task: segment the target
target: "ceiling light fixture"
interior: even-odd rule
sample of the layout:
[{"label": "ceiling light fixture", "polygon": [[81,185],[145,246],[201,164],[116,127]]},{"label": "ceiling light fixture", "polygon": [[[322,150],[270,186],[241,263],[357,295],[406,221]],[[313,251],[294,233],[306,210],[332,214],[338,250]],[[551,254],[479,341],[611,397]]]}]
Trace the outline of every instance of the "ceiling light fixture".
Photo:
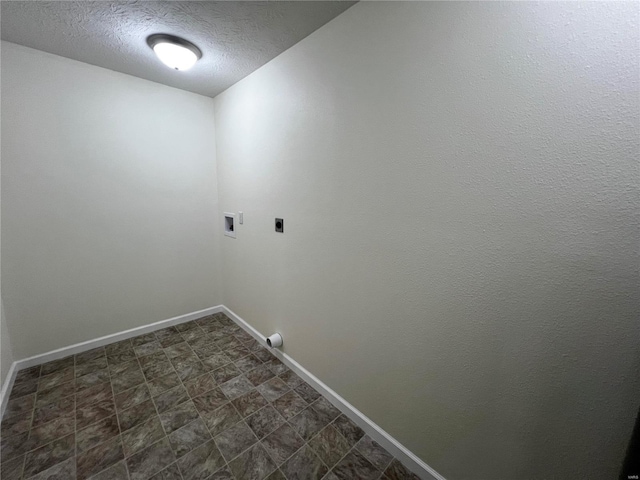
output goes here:
[{"label": "ceiling light fixture", "polygon": [[164,64],[173,69],[182,71],[190,68],[202,57],[202,53],[199,48],[192,43],[179,37],[167,34],[155,34],[147,37],[147,44],[151,47],[158,57]]}]

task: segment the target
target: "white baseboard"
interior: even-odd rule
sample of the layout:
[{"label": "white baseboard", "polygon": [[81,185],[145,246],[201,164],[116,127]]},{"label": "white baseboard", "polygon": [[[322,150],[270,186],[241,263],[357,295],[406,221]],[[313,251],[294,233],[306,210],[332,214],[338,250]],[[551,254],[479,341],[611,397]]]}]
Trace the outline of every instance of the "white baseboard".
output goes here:
[{"label": "white baseboard", "polygon": [[[268,348],[264,336],[235,313],[223,305],[219,305],[157,322],[62,348],[14,362],[10,368],[0,393],[0,420],[4,413],[17,372],[24,369],[87,351],[105,345],[144,334],[220,312],[224,312],[242,328],[250,334],[262,345]],[[322,394],[337,408],[361,428],[373,439],[386,449],[408,468],[424,480],[445,480],[444,478],[366,416],[288,355],[276,349],[271,349],[276,357]]]},{"label": "white baseboard", "polygon": [[[275,356],[313,387],[320,392],[338,409],[361,428],[373,439],[423,480],[445,480],[445,478],[424,462],[361,412],[316,377],[288,355],[277,349],[271,349]],[[267,348],[266,337],[228,308],[223,306],[222,311],[256,339],[259,343]]]},{"label": "white baseboard", "polygon": [[8,372],[4,382],[0,391],[0,421],[4,414],[6,407],[8,403],[9,395],[13,386],[18,369],[17,362],[14,361],[11,366]]},{"label": "white baseboard", "polygon": [[141,335],[186,322],[209,315],[223,311],[223,306],[220,305],[178,316],[150,324],[90,340],[17,361],[17,371],[30,367],[87,351],[102,346],[112,343]]}]

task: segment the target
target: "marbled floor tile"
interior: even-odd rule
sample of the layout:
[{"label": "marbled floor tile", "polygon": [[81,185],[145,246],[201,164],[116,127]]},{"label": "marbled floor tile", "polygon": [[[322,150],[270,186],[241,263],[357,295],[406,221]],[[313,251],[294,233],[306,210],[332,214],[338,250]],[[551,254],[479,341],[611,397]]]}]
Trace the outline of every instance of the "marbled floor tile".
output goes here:
[{"label": "marbled floor tile", "polygon": [[160,472],[153,476],[150,480],[182,480],[182,476],[181,476],[177,462],[175,462]]},{"label": "marbled floor tile", "polygon": [[14,399],[18,398],[35,393],[38,389],[38,379],[33,379],[18,384],[14,384],[9,396],[9,399]]},{"label": "marbled floor tile", "polygon": [[201,414],[206,414],[212,412],[228,402],[227,398],[219,388],[215,388],[193,398],[193,401],[196,407]]},{"label": "marbled floor tile", "polygon": [[120,436],[116,436],[107,441],[100,444],[76,456],[76,468],[77,480],[84,480],[110,467],[124,458]]},{"label": "marbled floor tile", "polygon": [[106,357],[106,353],[104,347],[100,347],[75,355],[75,366],[83,364],[101,357]]},{"label": "marbled floor tile", "polygon": [[126,339],[121,341],[109,344],[105,346],[105,351],[107,356],[111,356],[122,353],[132,350],[132,344],[130,339]]},{"label": "marbled floor tile", "polygon": [[208,370],[216,370],[227,365],[231,363],[231,360],[224,353],[220,352],[219,353],[215,353],[203,359],[202,362]]},{"label": "marbled floor tile", "polygon": [[110,365],[114,365],[131,361],[136,359],[136,355],[133,349],[122,352],[106,356]]},{"label": "marbled floor tile", "polygon": [[196,329],[196,330],[200,328],[198,324],[194,321],[190,321],[181,324],[175,325],[176,330],[180,333],[183,334],[184,332]]},{"label": "marbled floor tile", "polygon": [[207,333],[212,333],[220,330],[222,327],[219,322],[214,321],[207,324],[204,324],[200,327],[202,331],[203,331]]},{"label": "marbled floor tile", "polygon": [[33,427],[30,432],[30,440],[32,443],[32,448],[42,446],[56,439],[63,437],[72,433],[75,431],[75,411],[71,411],[65,415],[54,418],[52,421]]},{"label": "marbled floor tile", "polygon": [[246,417],[257,411],[268,404],[267,400],[255,389],[233,400],[232,403],[238,411],[243,417]]},{"label": "marbled floor tile", "polygon": [[190,398],[186,390],[182,385],[166,391],[153,399],[159,414],[170,409],[174,406],[179,404],[187,400]]},{"label": "marbled floor tile", "polygon": [[323,421],[322,417],[312,407],[308,407],[297,415],[288,420],[289,422],[300,436],[307,441],[309,440],[318,433],[325,427],[327,423]]},{"label": "marbled floor tile", "polygon": [[279,375],[286,373],[290,369],[287,367],[281,362],[278,358],[274,357],[273,358],[266,362],[265,363],[272,371],[274,374]]},{"label": "marbled floor tile", "polygon": [[89,479],[92,480],[129,480],[128,471],[127,473],[126,465],[124,460],[122,460],[99,473]]},{"label": "marbled floor tile", "polygon": [[229,428],[214,438],[218,448],[228,462],[231,460],[258,441],[258,440],[248,425],[244,422],[238,422],[237,424]]},{"label": "marbled floor tile", "polygon": [[113,396],[111,384],[107,382],[105,383],[101,383],[88,388],[76,393],[76,408],[95,403],[98,403],[109,399]]},{"label": "marbled floor tile", "polygon": [[[228,336],[229,335],[221,330],[213,330],[215,331],[207,332],[207,342],[212,342],[214,343],[219,340],[223,338]],[[202,342],[198,343],[195,344],[199,345],[204,345],[205,343],[206,342]]]},{"label": "marbled floor tile", "polygon": [[145,367],[151,367],[157,363],[163,363],[168,362],[168,358],[162,349],[154,353],[139,358],[140,365],[144,371]]},{"label": "marbled floor tile", "polygon": [[192,347],[201,347],[213,343],[214,338],[209,334],[204,334],[196,337],[184,336],[186,342]]},{"label": "marbled floor tile", "polygon": [[164,348],[166,348],[172,345],[183,342],[185,340],[184,339],[180,334],[177,334],[173,335],[167,336],[163,338],[159,338],[160,345]]},{"label": "marbled floor tile", "polygon": [[219,384],[224,383],[240,375],[241,373],[239,369],[232,363],[231,363],[212,371],[213,379]]},{"label": "marbled floor tile", "polygon": [[127,459],[128,468],[131,480],[146,480],[155,474],[167,467],[175,461],[175,457],[167,438],[163,439],[153,444]]},{"label": "marbled floor tile", "polygon": [[1,463],[0,466],[0,477],[4,480],[21,480],[22,478],[24,463],[24,455],[23,455],[8,461]]},{"label": "marbled floor tile", "polygon": [[218,339],[214,342],[221,350],[226,351],[231,349],[243,345],[239,341],[232,336],[233,335],[228,334]]},{"label": "marbled floor tile", "polygon": [[106,382],[110,382],[110,378],[109,373],[107,368],[99,370],[83,376],[76,379],[76,391],[77,393],[94,386]]},{"label": "marbled floor tile", "polygon": [[253,340],[253,338],[250,334],[243,330],[240,331],[234,334],[235,337],[243,343],[248,341]]},{"label": "marbled floor tile", "polygon": [[234,362],[250,354],[249,350],[242,346],[237,346],[235,347],[225,351],[226,355],[234,361]]},{"label": "marbled floor tile", "polygon": [[311,405],[321,416],[323,420],[328,423],[340,416],[341,412],[332,404],[324,397],[321,397],[311,404]]},{"label": "marbled floor tile", "polygon": [[152,416],[156,415],[156,410],[151,400],[147,400],[126,410],[120,411],[117,412],[121,431],[124,432],[129,429],[144,422]]},{"label": "marbled floor tile", "polygon": [[160,414],[160,420],[165,431],[168,434],[186,425],[199,417],[199,415],[192,401],[188,401],[174,407],[167,411]]},{"label": "marbled floor tile", "polygon": [[[212,356],[216,354],[222,354],[219,348],[213,343],[197,346],[192,346],[193,350],[200,359],[203,360]],[[225,354],[226,359],[227,358]]]},{"label": "marbled floor tile", "polygon": [[241,418],[231,403],[228,403],[215,410],[206,413],[200,412],[212,435],[216,435],[224,431],[239,422]]},{"label": "marbled floor tile", "polygon": [[195,397],[213,389],[216,387],[216,383],[213,378],[209,373],[205,373],[205,374],[187,381],[184,385],[188,393],[191,397]]},{"label": "marbled floor tile", "polygon": [[161,339],[170,337],[175,335],[179,333],[179,331],[173,326],[171,326],[154,332],[156,337],[160,340]]},{"label": "marbled floor tile", "polygon": [[286,420],[300,413],[303,409],[307,407],[307,403],[296,393],[293,391],[289,391],[274,401],[273,406]]},{"label": "marbled floor tile", "polygon": [[410,471],[396,459],[394,459],[384,472],[385,479],[394,480],[420,480],[418,476],[414,474]]},{"label": "marbled floor tile", "polygon": [[176,372],[177,372],[180,379],[184,382],[196,378],[206,373],[210,370],[206,367],[199,361],[191,363],[185,364],[175,367]]},{"label": "marbled floor tile", "polygon": [[103,369],[107,367],[107,360],[106,356],[100,356],[93,359],[80,364],[75,366],[75,374],[76,378]]},{"label": "marbled floor tile", "polygon": [[274,377],[275,375],[268,367],[267,365],[262,365],[244,374],[247,375],[246,376],[253,385],[257,386],[261,384]]},{"label": "marbled floor tile", "polygon": [[288,371],[278,376],[291,388],[294,388],[304,383],[304,380],[292,371],[288,369]]},{"label": "marbled floor tile", "polygon": [[170,444],[177,458],[181,457],[203,443],[204,443],[212,438],[204,422],[199,417],[197,419],[186,425],[174,431],[170,434],[168,436]]},{"label": "marbled floor tile", "polygon": [[285,423],[262,440],[262,443],[270,455],[279,466],[283,463],[305,444],[304,440],[300,437],[290,425]]},{"label": "marbled floor tile", "polygon": [[122,367],[117,373],[113,372],[111,374],[111,381],[114,393],[117,394],[145,382],[145,377],[144,377],[137,360],[129,362],[116,365],[115,367]]},{"label": "marbled floor tile", "polygon": [[381,446],[367,435],[366,435],[356,444],[355,448],[362,454],[380,471],[384,471],[393,459],[393,456],[390,454]]},{"label": "marbled floor tile", "polygon": [[[307,444],[299,450],[280,467],[288,480],[319,480],[328,472],[327,468],[319,458]],[[360,477],[351,477],[352,480]]]},{"label": "marbled floor tile", "polygon": [[115,414],[115,408],[112,398],[99,403],[84,406],[76,409],[76,428],[79,430],[93,423],[111,416]]},{"label": "marbled floor tile", "polygon": [[348,442],[351,447],[356,444],[365,434],[363,430],[352,421],[344,415],[340,415],[339,417],[334,420],[332,424],[345,438]]},{"label": "marbled floor tile", "polygon": [[271,473],[275,471],[277,467],[273,461],[269,456],[263,446],[257,443],[228,464],[237,480],[261,480],[265,478]]},{"label": "marbled floor tile", "polygon": [[165,433],[160,422],[157,415],[154,415],[144,422],[128,430],[122,434],[122,442],[125,456],[128,457],[138,452],[151,445],[165,436]]},{"label": "marbled floor tile", "polygon": [[40,376],[45,376],[64,369],[70,367],[74,367],[74,357],[72,356],[46,363],[41,366]]},{"label": "marbled floor tile", "polygon": [[71,434],[61,438],[28,453],[25,458],[24,475],[27,478],[50,468],[57,464],[74,456],[75,452],[75,435]]},{"label": "marbled floor tile", "polygon": [[270,402],[274,401],[285,393],[290,390],[288,386],[279,377],[274,377],[255,388]]},{"label": "marbled floor tile", "polygon": [[78,429],[76,436],[76,443],[78,453],[85,451],[119,434],[119,427],[117,417],[113,415],[82,429]]},{"label": "marbled floor tile", "polygon": [[245,373],[248,372],[262,365],[262,361],[260,361],[254,354],[250,354],[234,362],[241,372]]},{"label": "marbled floor tile", "polygon": [[211,440],[206,443],[196,448],[178,460],[178,464],[184,480],[204,480],[224,466],[225,462],[220,452],[216,446],[214,441]]},{"label": "marbled floor tile", "polygon": [[156,341],[157,341],[156,337],[154,333],[147,333],[149,334],[144,334],[133,338],[131,339],[131,343],[134,348],[143,345]]},{"label": "marbled floor tile", "polygon": [[63,398],[75,394],[75,381],[71,381],[53,387],[46,390],[38,391],[36,398],[36,409],[45,406]]},{"label": "marbled floor tile", "polygon": [[180,380],[175,372],[172,370],[171,372],[165,375],[152,379],[147,382],[151,396],[154,397],[164,392],[181,384]]},{"label": "marbled floor tile", "polygon": [[254,387],[244,375],[240,375],[220,385],[220,388],[226,396],[228,398],[232,400],[254,389]]},{"label": "marbled floor tile", "polygon": [[30,478],[29,480],[66,480],[75,479],[76,475],[76,471],[75,458],[71,457]]},{"label": "marbled floor tile", "polygon": [[131,407],[151,398],[149,391],[145,383],[139,385],[120,393],[115,396],[115,405],[118,410],[123,410]]},{"label": "marbled floor tile", "polygon": [[365,480],[377,480],[382,473],[361,454],[355,450],[351,450],[333,469],[333,473],[341,480],[351,480],[355,478]]},{"label": "marbled floor tile", "polygon": [[160,343],[155,339],[151,342],[147,343],[134,347],[134,351],[137,357],[141,357],[156,353],[162,350]]},{"label": "marbled floor tile", "polygon": [[306,383],[302,383],[293,389],[308,403],[312,403],[316,400],[322,396],[316,390]]},{"label": "marbled floor tile", "polygon": [[29,437],[29,431],[16,435],[0,438],[0,462],[3,463],[14,458],[22,456],[28,451],[32,449],[33,445]]},{"label": "marbled floor tile", "polygon": [[24,413],[3,419],[0,428],[1,435],[7,437],[21,433],[29,430],[34,412],[30,411]]},{"label": "marbled floor tile", "polygon": [[[279,470],[276,470],[268,476],[265,480],[286,480],[286,479],[283,473],[278,469]],[[326,475],[323,479],[324,480],[331,480]]]},{"label": "marbled floor tile", "polygon": [[171,359],[185,355],[194,354],[190,346],[186,342],[182,342],[170,346],[164,349],[167,356]]},{"label": "marbled floor tile", "polygon": [[255,413],[245,419],[246,422],[257,437],[261,439],[285,423],[285,419],[269,404]]},{"label": "marbled floor tile", "polygon": [[[146,362],[142,367],[143,372],[146,379],[148,381],[158,377],[163,376],[168,372],[173,370],[173,367],[165,355],[165,358],[160,360],[150,362]],[[143,357],[139,358],[141,365],[146,358],[152,357],[157,354],[152,354],[147,357]],[[163,355],[165,353],[159,352]]]},{"label": "marbled floor tile", "polygon": [[73,366],[63,369],[59,370],[54,373],[45,376],[41,376],[38,381],[38,390],[45,390],[53,387],[60,384],[68,382],[74,379],[74,372],[75,370]]},{"label": "marbled floor tile", "polygon": [[35,402],[35,393],[27,396],[21,397],[17,399],[9,400],[6,407],[4,416],[9,417],[30,412],[33,410]]},{"label": "marbled floor tile", "polygon": [[31,367],[21,370],[16,373],[16,376],[14,381],[14,385],[22,383],[22,382],[37,379],[39,378],[41,369],[41,365],[36,365],[38,366]]},{"label": "marbled floor tile", "polygon": [[206,480],[236,480],[229,468],[230,467],[225,466],[217,471],[211,476],[206,478],[208,479]]},{"label": "marbled floor tile", "polygon": [[75,397],[66,397],[42,407],[35,409],[32,427],[51,421],[58,417],[64,416],[70,413],[72,413],[75,408]]},{"label": "marbled floor tile", "polygon": [[262,347],[260,349],[253,351],[253,354],[262,361],[265,362],[269,361],[273,356],[266,348]]},{"label": "marbled floor tile", "polygon": [[351,447],[347,441],[331,424],[325,428],[309,441],[309,445],[327,466],[331,468],[348,452]]}]

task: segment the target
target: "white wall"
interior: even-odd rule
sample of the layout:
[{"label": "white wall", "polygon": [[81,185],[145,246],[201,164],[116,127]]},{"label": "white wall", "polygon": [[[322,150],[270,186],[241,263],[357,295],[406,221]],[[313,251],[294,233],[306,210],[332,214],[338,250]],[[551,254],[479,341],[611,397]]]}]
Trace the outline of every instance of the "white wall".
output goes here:
[{"label": "white wall", "polygon": [[217,255],[218,230],[213,100],[108,70],[4,42],[2,50],[2,294],[17,359],[216,305],[221,302]]},{"label": "white wall", "polygon": [[[245,224],[237,229],[237,239],[223,238],[224,303],[266,335],[277,330],[284,335],[285,351],[449,479],[617,478],[640,399],[638,164],[639,141],[638,10],[634,3],[361,2],[216,98],[216,129],[221,211],[245,211]],[[275,216],[285,218],[285,234],[274,234]]]}]

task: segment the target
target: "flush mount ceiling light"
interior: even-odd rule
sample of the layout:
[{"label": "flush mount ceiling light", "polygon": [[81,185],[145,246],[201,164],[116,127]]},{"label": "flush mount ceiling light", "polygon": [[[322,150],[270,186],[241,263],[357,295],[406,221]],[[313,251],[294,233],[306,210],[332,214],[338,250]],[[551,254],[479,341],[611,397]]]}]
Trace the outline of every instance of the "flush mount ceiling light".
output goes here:
[{"label": "flush mount ceiling light", "polygon": [[188,70],[202,57],[202,53],[199,48],[192,43],[179,37],[167,34],[154,34],[147,38],[148,45],[152,48],[160,60],[169,67],[176,70]]}]

